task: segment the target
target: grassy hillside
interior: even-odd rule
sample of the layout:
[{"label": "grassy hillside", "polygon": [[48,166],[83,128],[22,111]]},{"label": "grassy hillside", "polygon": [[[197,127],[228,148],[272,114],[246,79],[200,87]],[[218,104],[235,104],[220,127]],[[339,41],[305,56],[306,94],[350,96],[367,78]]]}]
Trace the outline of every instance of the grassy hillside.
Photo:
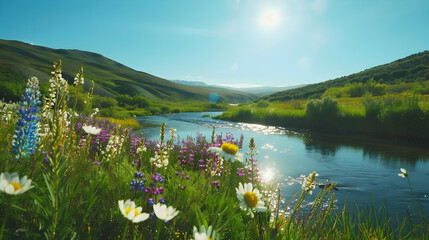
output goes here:
[{"label": "grassy hillside", "polygon": [[[219,96],[219,102],[231,102],[235,103],[249,101],[257,97],[251,94],[237,91],[220,88],[212,88],[201,86],[191,86],[175,83],[147,73],[135,70],[98,54],[90,52],[75,50],[53,49],[45,47],[32,45],[17,41],[0,40],[0,98],[14,101],[19,100],[21,94],[25,87],[27,79],[31,76],[37,76],[42,83],[47,81],[50,77],[53,62],[61,59],[63,64],[63,77],[71,83],[82,65],[85,70],[85,79],[92,80],[96,83],[95,94],[113,97],[119,94],[138,95],[140,94],[151,99],[160,99],[170,101],[182,101],[189,100],[208,101],[210,94],[216,92]],[[90,81],[85,81],[88,86]]]},{"label": "grassy hillside", "polygon": [[[303,87],[284,91],[262,97],[261,99],[272,101],[286,101],[291,99],[320,98],[327,88],[340,87],[353,83],[364,83],[372,78],[377,82],[392,85],[402,85],[403,88],[411,88],[414,84],[423,82],[429,80],[429,51],[425,51],[420,53],[414,54],[387,64],[382,65],[365,70],[358,73],[319,83],[307,85]],[[393,89],[392,91],[398,92]]]}]

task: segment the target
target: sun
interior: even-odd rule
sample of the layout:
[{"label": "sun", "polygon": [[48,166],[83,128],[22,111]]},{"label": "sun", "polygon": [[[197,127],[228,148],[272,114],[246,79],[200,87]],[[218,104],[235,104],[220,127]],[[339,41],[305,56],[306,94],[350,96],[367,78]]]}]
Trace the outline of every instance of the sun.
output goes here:
[{"label": "sun", "polygon": [[260,24],[262,28],[267,29],[275,28],[278,24],[280,20],[280,18],[278,12],[275,10],[270,9],[268,10],[264,10],[261,14],[259,20],[259,24]]}]

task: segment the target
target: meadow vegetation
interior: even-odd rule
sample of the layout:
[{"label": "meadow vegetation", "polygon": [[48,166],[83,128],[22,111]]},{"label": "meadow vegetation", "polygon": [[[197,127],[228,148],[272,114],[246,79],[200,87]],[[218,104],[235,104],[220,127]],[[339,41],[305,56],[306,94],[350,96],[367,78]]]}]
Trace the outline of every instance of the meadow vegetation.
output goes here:
[{"label": "meadow vegetation", "polygon": [[[41,97],[37,78],[31,78],[20,102],[13,104],[2,104],[0,115],[0,239],[223,239],[428,239],[428,221],[413,208],[408,209],[413,216],[393,221],[384,210],[356,211],[345,206],[334,212],[335,194],[330,191],[335,188],[335,183],[325,183],[322,187],[317,180],[318,174],[314,171],[302,179],[302,190],[291,199],[282,199],[278,183],[274,180],[265,183],[259,176],[257,144],[254,138],[250,140],[244,156],[240,151],[244,145],[244,137],[236,138],[230,134],[218,135],[215,129],[209,138],[198,133],[195,138],[177,139],[174,129],[168,130],[163,123],[160,129],[160,140],[153,140],[134,134],[131,128],[120,127],[111,120],[99,118],[93,108],[86,116],[76,110],[78,105],[73,103],[70,87],[61,75],[61,63],[55,63],[47,95]],[[301,102],[292,103],[296,111],[314,111],[313,114],[321,114],[321,109],[332,109],[336,102],[331,99],[313,103],[313,110],[304,109]],[[84,80],[82,70],[76,76],[74,86],[79,97],[79,86]],[[303,207],[303,201],[311,196],[312,203],[308,208]],[[83,99],[89,103],[93,97],[90,90]],[[410,179],[405,170],[401,169],[400,177]],[[259,108],[267,108],[266,103],[261,103]]]}]

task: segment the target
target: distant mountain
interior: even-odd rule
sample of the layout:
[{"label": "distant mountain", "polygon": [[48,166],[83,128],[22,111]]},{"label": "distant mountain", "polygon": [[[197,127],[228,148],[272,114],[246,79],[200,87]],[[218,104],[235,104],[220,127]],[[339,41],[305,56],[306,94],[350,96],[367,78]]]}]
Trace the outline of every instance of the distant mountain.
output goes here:
[{"label": "distant mountain", "polygon": [[193,86],[204,86],[212,88],[221,88],[242,92],[248,93],[258,96],[256,97],[260,97],[271,94],[281,91],[297,88],[305,86],[305,84],[298,85],[294,86],[280,87],[272,87],[268,86],[254,87],[243,88],[239,87],[233,87],[222,85],[210,85],[204,82],[200,81],[177,80],[176,80],[170,80],[176,83]]},{"label": "distant mountain", "polygon": [[204,82],[200,81],[196,81],[180,80],[170,80],[170,81],[180,84],[192,86],[206,86],[208,85]]},{"label": "distant mountain", "polygon": [[291,86],[283,87],[272,87],[264,86],[260,87],[244,88],[234,88],[237,90],[250,93],[258,96],[259,97],[260,97],[272,94],[278,92],[287,90],[292,89],[299,88],[307,85],[303,84],[300,84],[302,85]]},{"label": "distant mountain", "polygon": [[[192,100],[208,101],[210,95],[215,91],[218,96],[220,102],[227,102],[234,103],[250,101],[256,98],[256,95],[233,90],[218,88],[214,89],[206,86],[191,86],[177,83],[143,72],[132,69],[122,64],[96,53],[77,50],[55,49],[33,45],[17,41],[0,40],[0,99],[13,100],[15,101],[19,99],[25,87],[26,82],[29,77],[34,76],[38,77],[41,82],[47,82],[50,77],[53,62],[61,59],[62,63],[63,77],[71,83],[73,83],[74,76],[79,71],[80,66],[84,66],[85,80],[95,80],[96,87],[93,93],[104,96],[115,96],[119,94],[126,94],[131,95],[141,94],[149,98],[157,98],[171,101]],[[91,84],[86,81],[86,85]]]},{"label": "distant mountain", "polygon": [[294,99],[316,98],[321,96],[327,88],[344,86],[349,83],[361,82],[363,83],[372,78],[379,83],[391,84],[395,84],[403,82],[421,82],[429,80],[429,51],[425,51],[420,53],[414,54],[404,58],[394,61],[390,63],[374,67],[357,73],[331,80],[326,81],[319,83],[307,85],[303,87],[287,90],[262,97],[261,99],[265,99],[271,101],[284,101]]}]

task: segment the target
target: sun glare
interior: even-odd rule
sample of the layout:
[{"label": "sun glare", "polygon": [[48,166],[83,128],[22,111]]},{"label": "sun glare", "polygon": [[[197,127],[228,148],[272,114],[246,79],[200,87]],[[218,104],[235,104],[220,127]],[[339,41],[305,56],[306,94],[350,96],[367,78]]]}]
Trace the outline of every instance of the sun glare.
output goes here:
[{"label": "sun glare", "polygon": [[279,20],[279,15],[277,11],[273,10],[264,10],[261,15],[259,19],[259,22],[262,27],[268,29],[276,27],[278,25],[280,18]]},{"label": "sun glare", "polygon": [[261,178],[262,182],[267,183],[271,182],[274,178],[275,173],[274,169],[270,168],[268,168],[264,169],[261,173]]}]

